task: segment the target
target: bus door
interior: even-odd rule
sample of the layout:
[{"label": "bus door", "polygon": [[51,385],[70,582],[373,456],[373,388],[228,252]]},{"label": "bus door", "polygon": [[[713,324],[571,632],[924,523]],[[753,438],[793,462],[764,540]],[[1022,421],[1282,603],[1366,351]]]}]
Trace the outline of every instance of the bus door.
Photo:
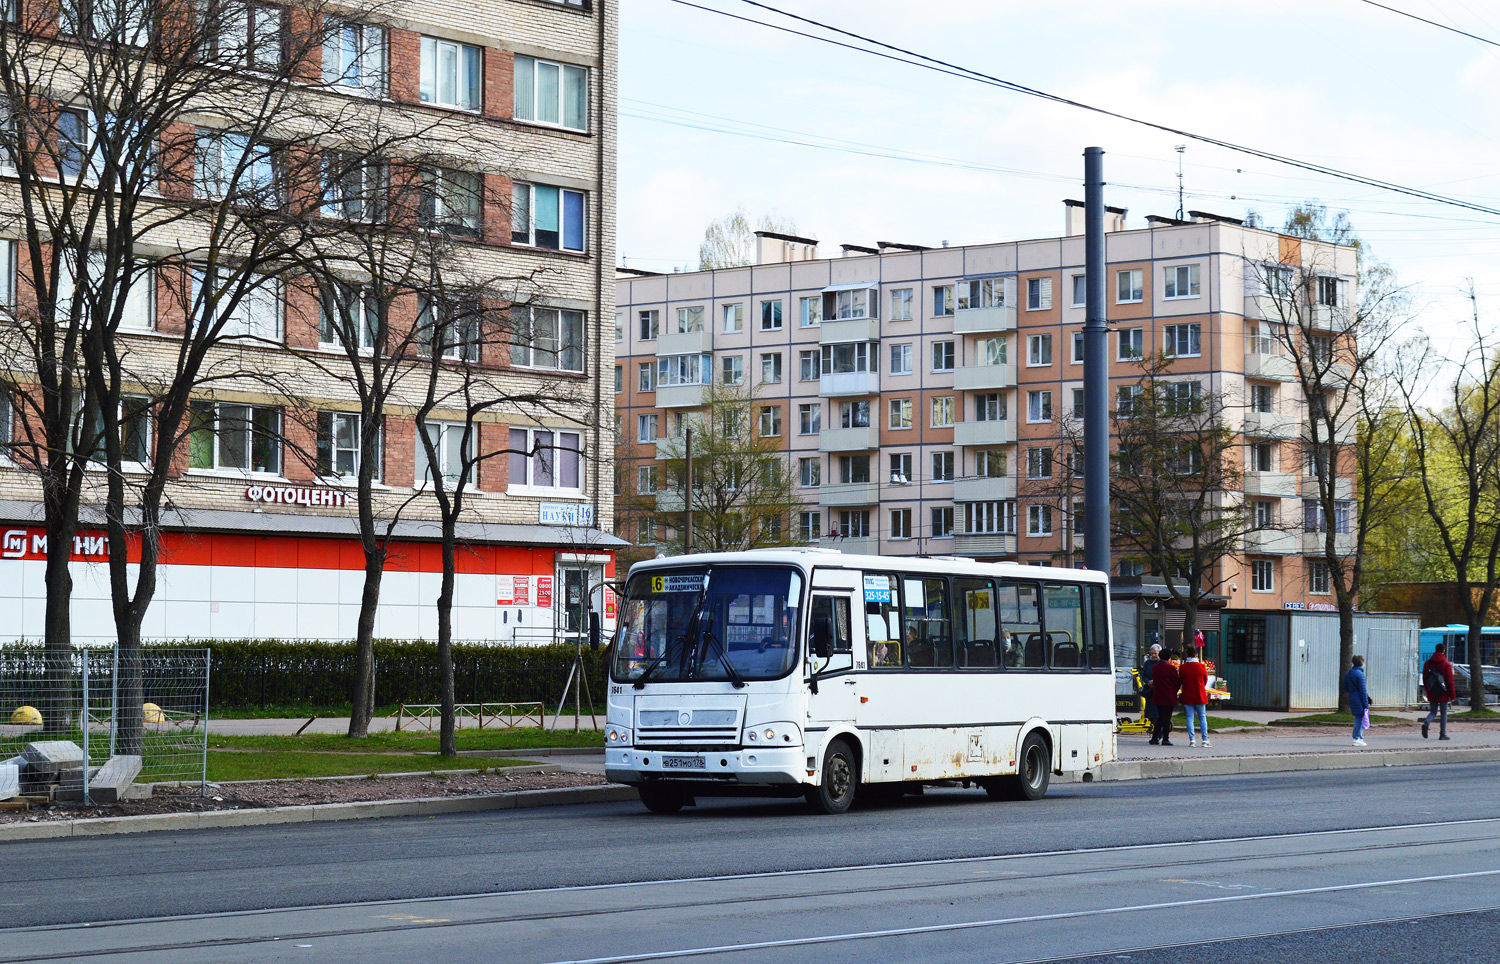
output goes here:
[{"label": "bus door", "polygon": [[[854,721],[858,708],[857,678],[852,669],[858,628],[854,619],[853,593],[847,590],[825,591],[814,589],[809,610],[806,646],[807,672],[810,687],[808,711],[810,725],[815,727]],[[828,655],[818,656],[814,640],[819,636],[826,636]]]}]

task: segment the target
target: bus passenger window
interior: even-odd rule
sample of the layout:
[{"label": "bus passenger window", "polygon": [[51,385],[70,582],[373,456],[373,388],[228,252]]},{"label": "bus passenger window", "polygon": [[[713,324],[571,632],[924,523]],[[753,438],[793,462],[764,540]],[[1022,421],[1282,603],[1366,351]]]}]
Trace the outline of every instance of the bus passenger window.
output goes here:
[{"label": "bus passenger window", "polygon": [[872,668],[887,667],[899,667],[903,662],[901,642],[901,624],[896,576],[882,573],[865,573],[863,578],[865,616],[867,628],[868,652],[868,666]]},{"label": "bus passenger window", "polygon": [[952,583],[956,618],[954,624],[955,650],[959,667],[985,668],[1000,665],[996,647],[996,634],[997,626],[995,590],[990,580],[957,577]]},{"label": "bus passenger window", "polygon": [[1110,613],[1104,587],[1097,585],[1086,586],[1085,593],[1088,606],[1087,636],[1085,645],[1087,656],[1087,665],[1091,670],[1106,672],[1111,669],[1111,659],[1109,625]]},{"label": "bus passenger window", "polygon": [[1006,580],[998,587],[997,594],[1001,631],[1000,647],[1006,667],[1040,669],[1046,666],[1046,645],[1042,633],[1039,605],[1039,589],[1035,583]]},{"label": "bus passenger window", "polygon": [[908,666],[928,668],[948,668],[953,666],[952,633],[948,615],[947,582],[940,578],[905,578],[904,583],[905,648]]},{"label": "bus passenger window", "polygon": [[1074,584],[1047,583],[1045,587],[1045,624],[1051,667],[1058,669],[1076,669],[1083,665],[1082,659],[1083,623],[1081,586]]},{"label": "bus passenger window", "polygon": [[815,625],[820,618],[827,620],[831,634],[832,652],[836,654],[852,652],[849,599],[845,597],[823,596],[813,596],[810,612],[809,628]]}]

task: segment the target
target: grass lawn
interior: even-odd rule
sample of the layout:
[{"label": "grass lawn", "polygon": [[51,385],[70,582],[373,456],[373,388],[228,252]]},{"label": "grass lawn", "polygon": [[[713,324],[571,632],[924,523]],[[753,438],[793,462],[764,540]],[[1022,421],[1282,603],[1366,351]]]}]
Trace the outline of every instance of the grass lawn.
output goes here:
[{"label": "grass lawn", "polygon": [[1487,708],[1483,710],[1477,711],[1471,709],[1460,712],[1456,712],[1450,709],[1449,720],[1455,720],[1479,722],[1500,720],[1500,711],[1492,710]]},{"label": "grass lawn", "polygon": [[1216,732],[1224,729],[1246,727],[1250,728],[1261,727],[1265,725],[1256,722],[1232,718],[1225,718],[1208,715],[1207,721],[1210,732]]},{"label": "grass lawn", "polygon": [[[1353,717],[1348,711],[1316,714],[1273,720],[1269,725],[1287,727],[1325,725],[1353,725]],[[1400,717],[1378,714],[1370,714],[1370,724],[1410,724],[1412,721]]]},{"label": "grass lawn", "polygon": [[209,750],[207,777],[210,781],[224,781],[336,776],[364,776],[377,773],[424,772],[435,770],[477,770],[519,764],[526,761],[499,759],[449,758],[381,753],[241,752]]},{"label": "grass lawn", "polygon": [[[397,733],[377,733],[358,740],[337,734],[278,735],[224,735],[210,732],[209,747],[288,751],[361,752],[436,752],[440,746],[437,732]],[[604,743],[602,730],[553,731],[534,728],[507,730],[473,729],[456,730],[457,750],[528,750],[556,747],[583,747],[601,750]]]}]

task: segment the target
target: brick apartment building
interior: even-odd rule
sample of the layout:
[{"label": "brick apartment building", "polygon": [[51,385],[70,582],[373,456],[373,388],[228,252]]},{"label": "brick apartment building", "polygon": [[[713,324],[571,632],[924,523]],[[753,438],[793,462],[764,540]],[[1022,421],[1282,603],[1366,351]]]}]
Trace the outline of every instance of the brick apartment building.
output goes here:
[{"label": "brick apartment building", "polygon": [[[842,258],[819,258],[815,240],[761,232],[753,266],[662,275],[622,271],[617,277],[616,354],[617,486],[623,497],[616,532],[648,549],[675,520],[681,493],[663,491],[660,512],[626,512],[664,485],[654,440],[678,431],[681,415],[702,404],[706,382],[751,385],[763,416],[751,430],[775,433],[805,503],[794,514],[800,540],[859,553],[957,555],[1045,564],[1081,565],[1081,480],[1066,470],[1081,439],[1084,238],[1081,204],[1069,201],[1064,237],[959,247],[843,245]],[[1280,528],[1251,534],[1231,567],[1221,605],[1234,609],[1331,608],[1326,570],[1304,557],[1304,493],[1314,493],[1300,444],[1307,409],[1293,366],[1269,328],[1277,316],[1264,290],[1266,273],[1297,265],[1320,285],[1320,310],[1335,318],[1350,310],[1354,251],[1295,239],[1197,211],[1188,222],[1150,216],[1144,228],[1126,230],[1124,210],[1109,209],[1106,241],[1111,411],[1141,379],[1141,356],[1160,350],[1175,355],[1168,377],[1223,396],[1243,438],[1243,491],[1226,495],[1249,500]],[[1149,573],[1116,546],[1116,596],[1161,601]]]},{"label": "brick apartment building", "polygon": [[[478,443],[486,451],[516,450],[481,463],[463,522],[453,637],[460,639],[541,639],[581,630],[588,607],[605,610],[603,582],[613,571],[611,441],[595,415],[608,397],[599,375],[611,371],[614,345],[601,321],[613,317],[616,120],[616,6],[584,0],[487,0],[466,4],[418,0],[381,25],[344,21],[301,66],[319,85],[306,96],[330,112],[382,111],[390,124],[427,125],[477,149],[441,160],[422,203],[454,213],[465,228],[451,255],[492,275],[545,277],[530,323],[548,332],[549,350],[485,344],[476,349],[480,377],[497,392],[526,393],[541,385],[566,384],[572,400],[537,415],[502,407],[481,414]],[[344,362],[321,322],[318,292],[290,281],[266,285],[242,305],[242,326],[258,338],[238,348],[245,373],[205,386],[171,486],[160,583],[143,628],[143,636],[352,638],[364,573],[354,522],[358,406],[345,381],[326,375]],[[0,592],[10,614],[0,639],[40,639],[45,592],[41,578],[47,552],[73,551],[73,639],[81,642],[115,637],[98,507],[103,480],[91,477],[84,488],[81,534],[72,547],[46,546],[37,479],[15,459],[0,459]],[[433,638],[439,572],[435,499],[424,491],[433,472],[413,431],[421,384],[418,378],[399,387],[383,415],[377,483],[380,514],[401,509],[374,634],[379,637]],[[132,287],[119,337],[143,360],[175,365],[173,333],[183,331],[183,311],[162,268]],[[25,245],[0,235],[0,304],[23,312],[36,303]],[[306,11],[256,3],[225,19],[224,35],[250,28],[250,45],[281,35]],[[68,90],[36,90],[39,103],[61,105],[60,135],[86,144],[92,115],[68,107]],[[27,443],[21,406],[0,398],[0,441],[16,452]],[[56,29],[56,8],[38,18],[39,0],[6,4],[12,31],[37,22]],[[107,426],[136,445],[151,417],[148,406]],[[420,311],[411,298],[389,304],[385,325],[410,331]],[[54,45],[65,52],[89,41],[65,14]],[[0,155],[0,205],[14,205],[15,167]],[[296,392],[272,391],[252,375],[274,369]],[[458,433],[439,428],[444,474]],[[142,240],[159,252],[177,241],[168,231]],[[290,140],[289,151],[332,151],[332,147]],[[292,450],[318,454],[311,464]]]}]

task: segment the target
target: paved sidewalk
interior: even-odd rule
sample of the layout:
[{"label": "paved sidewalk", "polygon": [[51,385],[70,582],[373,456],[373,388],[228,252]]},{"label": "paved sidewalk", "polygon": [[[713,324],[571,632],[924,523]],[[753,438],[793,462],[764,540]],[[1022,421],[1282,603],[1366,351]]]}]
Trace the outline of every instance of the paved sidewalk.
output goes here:
[{"label": "paved sidewalk", "polygon": [[1351,729],[1343,726],[1265,727],[1210,735],[1211,748],[1189,747],[1186,731],[1174,725],[1171,746],[1151,746],[1148,734],[1120,733],[1117,737],[1117,754],[1119,760],[1156,760],[1182,758],[1313,754],[1318,753],[1428,749],[1435,750],[1484,748],[1500,748],[1500,725],[1477,723],[1449,723],[1450,741],[1439,741],[1436,723],[1431,730],[1431,738],[1424,741],[1416,721],[1409,724],[1377,725],[1365,733],[1367,747],[1353,747]]}]

